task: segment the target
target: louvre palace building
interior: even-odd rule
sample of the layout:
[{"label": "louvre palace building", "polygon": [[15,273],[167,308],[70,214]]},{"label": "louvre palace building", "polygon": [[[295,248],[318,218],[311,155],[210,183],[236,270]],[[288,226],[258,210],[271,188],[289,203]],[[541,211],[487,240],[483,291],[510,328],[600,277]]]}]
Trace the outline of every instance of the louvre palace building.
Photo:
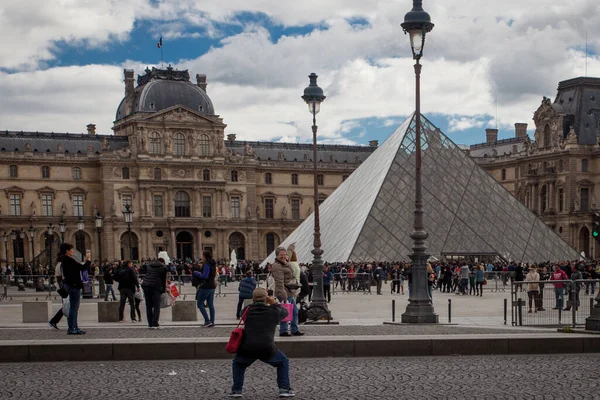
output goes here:
[{"label": "louvre palace building", "polygon": [[[206,75],[196,75],[196,83],[191,82],[189,72],[169,69],[148,69],[136,79],[132,70],[124,70],[125,96],[117,108],[112,134],[99,134],[91,123],[84,134],[0,131],[0,187],[5,193],[0,198],[0,259],[26,263],[50,244],[48,225],[55,227],[53,241],[59,242],[62,236],[80,251],[91,250],[94,259],[98,260],[100,247],[103,260],[154,258],[158,251],[167,250],[174,258],[199,258],[202,250],[211,250],[216,258],[227,259],[233,249],[240,259],[262,260],[312,213],[314,202],[312,144],[299,144],[243,141],[226,132],[226,123],[217,113],[207,93]],[[590,257],[599,258],[600,250],[591,236],[592,213],[597,208],[595,183],[600,182],[600,78],[576,78],[560,83],[555,101],[544,97],[534,116],[535,132],[533,140],[528,136],[526,124],[516,123],[514,138],[498,140],[498,130],[486,129],[486,142],[465,149],[474,160],[572,246]],[[318,145],[318,202],[324,201],[379,145],[375,140],[368,146]],[[130,221],[125,220],[128,209],[132,212]]]}]

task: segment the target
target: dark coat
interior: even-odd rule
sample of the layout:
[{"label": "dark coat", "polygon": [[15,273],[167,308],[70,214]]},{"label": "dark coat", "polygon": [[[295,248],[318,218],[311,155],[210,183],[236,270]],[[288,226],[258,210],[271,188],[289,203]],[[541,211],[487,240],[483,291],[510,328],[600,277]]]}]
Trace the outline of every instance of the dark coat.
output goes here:
[{"label": "dark coat", "polygon": [[61,261],[61,265],[63,277],[63,283],[64,283],[73,288],[83,289],[83,283],[81,277],[81,272],[87,270],[91,264],[89,260],[84,263],[83,264],[64,254]]},{"label": "dark coat", "polygon": [[153,288],[161,291],[161,293],[164,293],[166,289],[166,282],[167,270],[165,266],[159,261],[152,261],[149,265],[147,269],[146,274],[143,279],[142,286],[144,288]]},{"label": "dark coat", "polygon": [[254,303],[245,308],[244,312],[248,311],[246,316],[245,325],[245,331],[239,348],[237,354],[241,356],[263,360],[267,360],[273,357],[276,353],[277,349],[274,342],[275,329],[279,324],[289,313],[279,304],[268,306],[264,303]]}]

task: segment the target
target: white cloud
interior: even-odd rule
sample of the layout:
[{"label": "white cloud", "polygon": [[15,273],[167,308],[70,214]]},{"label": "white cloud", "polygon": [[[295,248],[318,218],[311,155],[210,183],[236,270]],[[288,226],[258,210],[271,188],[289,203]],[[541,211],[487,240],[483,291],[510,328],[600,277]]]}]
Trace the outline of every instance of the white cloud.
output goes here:
[{"label": "white cloud", "polygon": [[454,116],[449,119],[449,132],[463,131],[474,128],[481,128],[489,122],[481,119],[477,116],[473,117],[458,117]]}]

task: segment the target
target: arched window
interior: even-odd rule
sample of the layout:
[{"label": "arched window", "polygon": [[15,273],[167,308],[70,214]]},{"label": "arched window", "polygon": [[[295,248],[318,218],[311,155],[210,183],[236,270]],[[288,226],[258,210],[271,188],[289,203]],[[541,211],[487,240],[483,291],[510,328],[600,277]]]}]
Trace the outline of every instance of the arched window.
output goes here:
[{"label": "arched window", "polygon": [[174,155],[180,156],[184,156],[185,154],[185,136],[181,133],[176,133],[173,138],[174,142]]},{"label": "arched window", "polygon": [[188,194],[184,191],[177,191],[174,198],[175,206],[175,217],[190,217],[190,198]]},{"label": "arched window", "polygon": [[209,156],[210,154],[210,140],[208,136],[209,135],[203,134],[200,136],[199,143],[199,151],[201,156]]},{"label": "arched window", "polygon": [[150,145],[149,150],[150,154],[162,154],[162,140],[160,134],[157,132],[151,132],[149,136],[150,138]]},{"label": "arched window", "polygon": [[81,169],[78,167],[74,167],[72,170],[72,176],[73,180],[80,180],[81,178]]},{"label": "arched window", "polygon": [[206,181],[210,181],[211,173],[210,175],[210,170],[206,169],[204,169],[203,172],[203,180]]},{"label": "arched window", "polygon": [[272,184],[272,177],[271,173],[266,173],[265,176],[265,184]]},{"label": "arched window", "polygon": [[550,139],[550,129],[549,125],[546,125],[544,129],[544,145],[545,147],[549,147],[551,146]]}]

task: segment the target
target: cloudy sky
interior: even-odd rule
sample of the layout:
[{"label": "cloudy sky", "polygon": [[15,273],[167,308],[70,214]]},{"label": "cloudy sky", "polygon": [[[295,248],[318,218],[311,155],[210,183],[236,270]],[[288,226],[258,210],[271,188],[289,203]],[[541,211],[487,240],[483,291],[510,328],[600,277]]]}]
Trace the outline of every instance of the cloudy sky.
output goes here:
[{"label": "cloudy sky", "polygon": [[[278,140],[304,142],[310,139],[311,118],[300,97],[311,72],[316,72],[327,98],[318,117],[319,133],[324,142],[365,144],[372,139],[384,140],[414,108],[414,77],[409,42],[399,26],[406,12],[413,8],[410,0],[221,0],[22,0],[1,2],[0,13],[0,130],[83,132],[87,123],[95,123],[101,133],[110,133],[117,106],[124,94],[122,68],[133,68],[140,74],[148,66],[160,66],[161,53],[156,44],[162,34],[165,65],[208,75],[208,92],[228,127],[226,133],[236,133],[241,140]],[[501,2],[466,0],[425,0],[423,5],[436,26],[426,39],[422,79],[422,111],[457,143],[473,144],[485,140],[484,128],[499,126],[501,138],[514,136],[514,122],[527,122],[533,128],[532,115],[544,96],[554,98],[558,81],[585,75],[587,31],[587,76],[600,77],[600,3],[594,0],[505,0]]]}]

